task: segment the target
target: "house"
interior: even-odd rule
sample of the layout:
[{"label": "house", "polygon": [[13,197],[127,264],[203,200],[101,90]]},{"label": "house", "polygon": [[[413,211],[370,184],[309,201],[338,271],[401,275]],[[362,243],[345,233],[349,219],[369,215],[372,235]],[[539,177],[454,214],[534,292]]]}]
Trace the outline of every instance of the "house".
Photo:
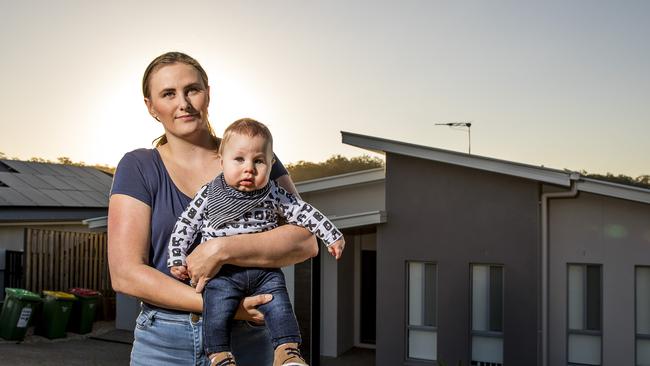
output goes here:
[{"label": "house", "polygon": [[20,266],[22,256],[14,258],[13,253],[23,254],[26,238],[26,229],[45,229],[78,232],[86,232],[90,230],[88,225],[84,220],[107,215],[108,196],[112,180],[110,175],[94,168],[45,163],[29,162],[10,160],[0,160],[0,295],[4,296],[4,283],[15,286],[15,276],[22,276],[22,273],[13,273],[16,268],[6,268],[7,262]]},{"label": "house", "polygon": [[[338,184],[336,177],[301,185],[303,197],[339,223],[351,222],[342,228],[349,244],[343,259],[337,263],[321,255],[321,353],[337,355],[353,345],[375,344],[377,366],[434,364],[438,361],[476,365],[642,365],[650,361],[650,190],[589,179],[578,174],[345,132],[341,134],[344,143],[386,155],[385,179],[377,178],[361,192],[346,194],[356,183]],[[372,208],[365,208],[364,197],[374,189],[385,190]],[[376,300],[376,329],[371,329],[365,316]],[[362,285],[376,273],[376,294]],[[353,218],[364,218],[355,224]]]}]

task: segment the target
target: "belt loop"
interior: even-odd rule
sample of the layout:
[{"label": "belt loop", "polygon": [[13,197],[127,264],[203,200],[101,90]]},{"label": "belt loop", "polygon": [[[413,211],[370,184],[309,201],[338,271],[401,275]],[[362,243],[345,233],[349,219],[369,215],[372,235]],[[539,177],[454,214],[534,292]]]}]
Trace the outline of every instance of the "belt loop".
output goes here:
[{"label": "belt loop", "polygon": [[148,306],[143,302],[141,302],[141,306],[142,312],[144,312],[146,315],[148,323],[148,325],[152,325],[153,322],[155,318],[156,312],[157,311]]},{"label": "belt loop", "polygon": [[196,323],[200,321],[201,319],[201,314],[191,313],[190,314],[190,319],[192,323]]}]

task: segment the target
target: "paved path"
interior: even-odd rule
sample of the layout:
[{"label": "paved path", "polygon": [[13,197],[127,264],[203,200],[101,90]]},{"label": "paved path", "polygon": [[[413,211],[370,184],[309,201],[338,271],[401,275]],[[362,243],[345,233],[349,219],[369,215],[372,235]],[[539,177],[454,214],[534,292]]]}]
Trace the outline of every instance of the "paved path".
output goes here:
[{"label": "paved path", "polygon": [[131,348],[131,332],[115,331],[113,322],[96,322],[92,333],[85,335],[80,335],[68,332],[68,337],[54,340],[28,334],[23,342],[9,341],[0,340],[0,365],[13,365],[17,366],[38,365],[67,366],[96,365],[101,366],[128,365]]},{"label": "paved path", "polygon": [[[66,338],[51,340],[29,333],[23,342],[9,341],[0,340],[0,366],[8,365],[17,366],[45,365],[60,366],[107,366],[128,365],[131,348],[132,332],[115,330],[113,322],[95,322],[92,333],[85,335],[69,333]],[[321,366],[375,366],[375,350],[353,348],[338,358],[321,357]]]}]

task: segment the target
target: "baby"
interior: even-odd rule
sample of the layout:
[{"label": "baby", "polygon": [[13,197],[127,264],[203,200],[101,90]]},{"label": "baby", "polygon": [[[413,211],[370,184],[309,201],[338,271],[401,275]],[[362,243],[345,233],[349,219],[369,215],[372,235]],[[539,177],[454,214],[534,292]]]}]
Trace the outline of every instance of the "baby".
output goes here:
[{"label": "baby", "polygon": [[[278,217],[282,217],[286,222],[307,228],[326,244],[329,252],[338,260],[346,245],[342,233],[318,210],[288,192],[269,179],[274,157],[272,135],[266,126],[254,120],[245,118],[234,122],[225,131],[219,149],[223,172],[212,181],[201,188],[179,219],[170,238],[168,265],[173,276],[182,280],[189,279],[185,259],[189,248],[200,231],[203,241],[217,237],[264,231],[277,227]],[[203,293],[204,302],[203,315],[203,338],[206,352],[211,360],[211,365],[237,365],[230,349],[230,337],[232,322],[239,303],[244,297],[259,294],[272,294],[274,299],[258,308],[263,314],[270,332],[274,349],[274,366],[307,366],[298,349],[301,339],[297,321],[290,303],[283,274],[280,269],[257,268],[244,268],[232,265],[224,265],[216,276],[208,282]]]}]

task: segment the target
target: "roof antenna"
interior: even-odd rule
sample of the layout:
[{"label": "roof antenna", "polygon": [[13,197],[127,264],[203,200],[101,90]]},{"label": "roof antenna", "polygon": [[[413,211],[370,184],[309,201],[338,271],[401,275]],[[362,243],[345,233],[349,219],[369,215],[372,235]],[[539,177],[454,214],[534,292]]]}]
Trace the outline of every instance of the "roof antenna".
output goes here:
[{"label": "roof antenna", "polygon": [[435,123],[435,125],[448,126],[453,128],[462,130],[467,127],[468,139],[468,154],[472,155],[471,154],[471,130],[472,122],[453,122],[449,123]]}]

